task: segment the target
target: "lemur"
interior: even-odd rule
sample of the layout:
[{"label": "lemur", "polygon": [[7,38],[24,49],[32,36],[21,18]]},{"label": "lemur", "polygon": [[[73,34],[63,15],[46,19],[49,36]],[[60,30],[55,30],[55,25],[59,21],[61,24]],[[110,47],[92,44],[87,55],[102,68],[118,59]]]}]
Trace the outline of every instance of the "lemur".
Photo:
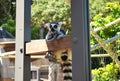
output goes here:
[{"label": "lemur", "polygon": [[[48,30],[48,32],[45,38],[47,42],[48,41],[53,41],[51,40],[59,39],[61,37],[65,36],[65,32],[61,27],[61,25],[64,23],[62,22],[50,22],[52,23],[47,23],[45,24],[45,28],[49,29]],[[50,62],[53,57],[54,60],[53,54],[52,56],[52,52],[47,52],[45,56],[45,58],[47,58]]]},{"label": "lemur", "polygon": [[66,35],[65,32],[61,27],[61,25],[64,23],[60,22],[53,22],[49,23],[45,24],[45,25],[48,30],[48,32],[45,38],[47,42],[48,41],[51,41],[56,39],[60,39],[58,38],[62,37]]},{"label": "lemur", "polygon": [[69,62],[68,55],[68,50],[67,50],[63,52],[62,51],[61,60],[62,60],[61,65],[62,69],[61,67],[63,74],[63,81],[72,81],[72,64],[70,60]]},{"label": "lemur", "polygon": [[[58,39],[66,35],[65,32],[61,27],[61,25],[64,23],[60,22],[51,22],[53,23],[49,23],[45,24],[45,26],[48,30],[48,32],[45,38],[47,42],[48,41],[52,41],[56,39]],[[66,81],[72,81],[72,66],[70,65],[72,65],[68,60],[68,51],[67,53],[68,49],[65,53],[63,50],[62,54],[60,53],[61,54],[61,58],[59,58],[63,61],[59,64],[61,64],[61,66],[62,70],[61,68],[63,75],[63,80]],[[47,58],[50,62],[53,61],[51,62],[56,62],[56,60],[54,54],[51,52],[47,52],[45,56],[45,58]]]}]

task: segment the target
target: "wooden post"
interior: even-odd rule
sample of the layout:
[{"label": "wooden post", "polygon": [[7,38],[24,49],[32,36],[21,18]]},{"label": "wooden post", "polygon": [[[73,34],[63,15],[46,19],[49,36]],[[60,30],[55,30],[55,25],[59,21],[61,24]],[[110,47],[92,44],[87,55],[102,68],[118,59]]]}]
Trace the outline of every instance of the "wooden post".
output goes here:
[{"label": "wooden post", "polygon": [[30,56],[28,55],[26,55],[26,42],[30,41],[31,38],[30,33],[30,19],[31,13],[30,15],[31,11],[31,7],[30,9],[31,4],[31,0],[17,0],[16,9],[16,45],[15,52],[16,50],[15,65],[15,81],[30,81],[31,76],[30,67]]},{"label": "wooden post", "polygon": [[89,14],[88,10],[89,12],[89,6],[88,8],[89,3],[88,0],[70,0],[72,1],[71,4],[71,9],[72,17],[71,15],[72,25],[72,54],[73,52],[72,59],[72,67],[73,77],[73,81],[91,81],[91,75],[90,66],[91,68],[90,63],[90,53],[89,38]]}]

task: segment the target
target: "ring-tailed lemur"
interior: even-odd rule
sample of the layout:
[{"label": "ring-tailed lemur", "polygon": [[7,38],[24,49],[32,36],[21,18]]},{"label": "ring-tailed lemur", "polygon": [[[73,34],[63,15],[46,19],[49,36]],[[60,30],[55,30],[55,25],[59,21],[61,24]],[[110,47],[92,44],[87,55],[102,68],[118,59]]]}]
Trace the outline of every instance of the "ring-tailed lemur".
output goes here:
[{"label": "ring-tailed lemur", "polygon": [[51,41],[56,39],[60,39],[58,38],[65,36],[65,32],[61,27],[61,25],[64,23],[60,22],[53,22],[49,23],[45,24],[45,25],[48,30],[48,32],[45,39],[47,40],[45,41]]},{"label": "ring-tailed lemur", "polygon": [[[61,25],[64,23],[60,22],[51,22],[53,23],[49,23],[45,24],[45,25],[48,30],[48,32],[45,39],[47,40],[45,41],[51,41],[56,39],[60,39],[58,38],[62,37],[66,35],[65,32],[61,27]],[[61,64],[63,75],[63,80],[66,81],[72,81],[72,63],[68,61],[68,52],[66,51],[67,52],[62,52],[61,57],[62,60]],[[52,52],[47,52],[45,56],[50,62],[56,62],[56,60],[54,54],[50,53]]]},{"label": "ring-tailed lemur", "polygon": [[63,52],[62,53],[61,57],[62,61],[61,65],[63,73],[63,81],[72,81],[72,64],[68,59],[68,51],[67,50]]},{"label": "ring-tailed lemur", "polygon": [[[48,32],[45,39],[47,40],[45,41],[51,41],[56,39],[60,39],[58,38],[65,36],[65,32],[61,27],[61,25],[64,23],[62,22],[53,22],[45,24],[45,26],[48,30]],[[51,59],[53,58],[54,59],[52,54],[53,53],[50,52],[46,53],[47,60],[48,59],[52,61]],[[51,56],[52,56],[52,57],[51,58]]]}]

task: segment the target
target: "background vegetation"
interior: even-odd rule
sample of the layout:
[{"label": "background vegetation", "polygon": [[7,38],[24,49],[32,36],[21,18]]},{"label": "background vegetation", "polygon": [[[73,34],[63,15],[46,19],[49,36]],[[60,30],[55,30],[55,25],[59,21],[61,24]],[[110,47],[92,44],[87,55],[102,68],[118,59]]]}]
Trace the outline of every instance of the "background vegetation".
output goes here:
[{"label": "background vegetation", "polygon": [[118,73],[118,66],[113,63],[111,63],[105,66],[106,67],[101,67],[97,69],[92,70],[92,75],[94,79],[92,80],[95,81],[118,81],[116,77],[116,76]]}]

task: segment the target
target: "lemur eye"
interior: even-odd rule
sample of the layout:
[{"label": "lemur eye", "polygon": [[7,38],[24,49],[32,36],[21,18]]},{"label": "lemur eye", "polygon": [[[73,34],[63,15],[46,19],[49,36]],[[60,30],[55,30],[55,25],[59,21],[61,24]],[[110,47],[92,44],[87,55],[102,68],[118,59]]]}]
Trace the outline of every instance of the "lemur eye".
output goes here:
[{"label": "lemur eye", "polygon": [[54,25],[54,28],[57,28],[57,25]]},{"label": "lemur eye", "polygon": [[50,25],[50,28],[52,28],[52,25]]}]

